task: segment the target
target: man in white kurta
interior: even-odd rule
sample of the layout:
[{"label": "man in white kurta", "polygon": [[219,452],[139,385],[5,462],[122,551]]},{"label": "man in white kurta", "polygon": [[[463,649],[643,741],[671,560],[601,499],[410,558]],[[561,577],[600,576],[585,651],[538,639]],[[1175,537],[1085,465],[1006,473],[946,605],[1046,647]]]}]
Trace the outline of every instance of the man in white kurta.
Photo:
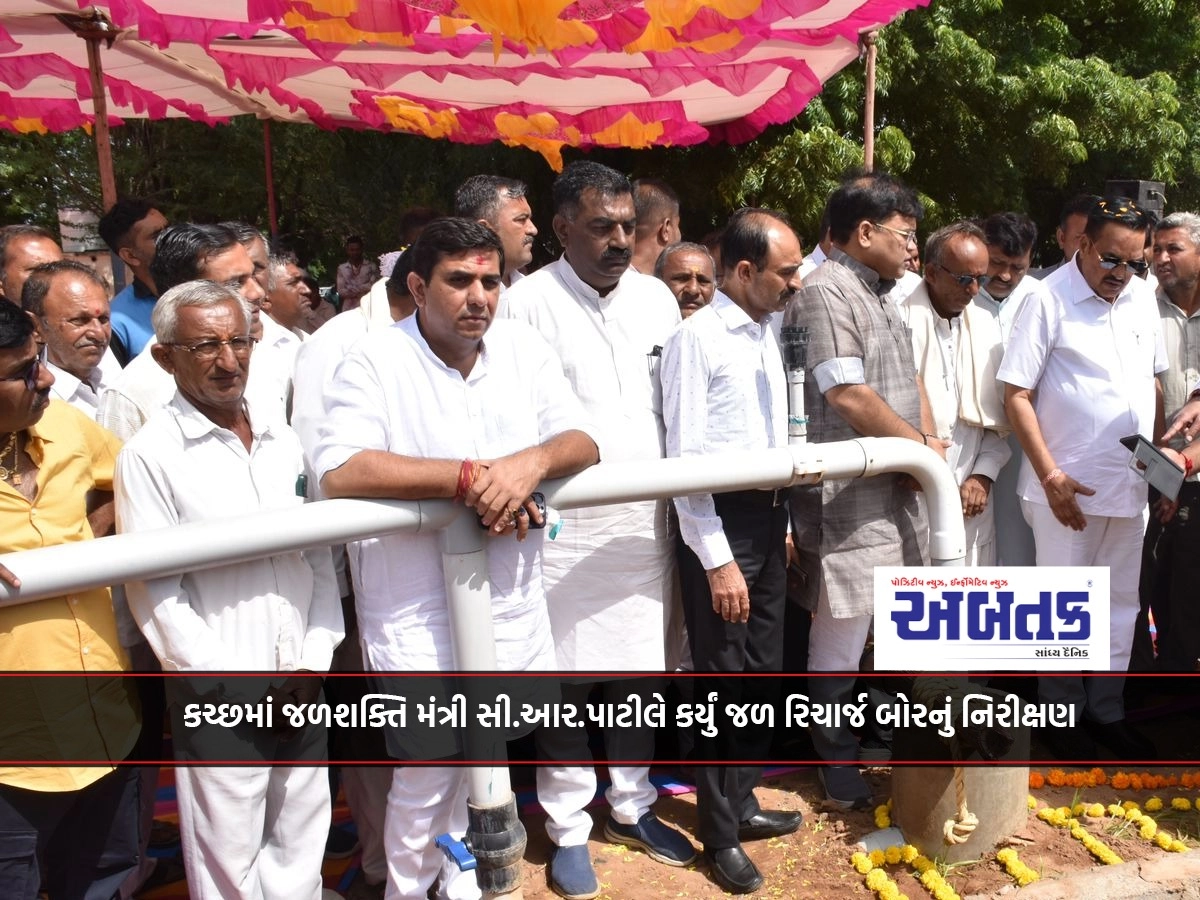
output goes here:
[{"label": "man in white kurta", "polygon": [[[988,252],[988,283],[981,287],[973,302],[991,314],[999,326],[1002,345],[1006,347],[1016,315],[1028,297],[1046,299],[1046,288],[1040,280],[1029,275],[1033,245],[1037,238],[1037,226],[1025,215],[1013,212],[992,214],[981,223]],[[1032,531],[1023,514],[1017,490],[1018,476],[1024,456],[1016,432],[1010,432],[1007,441],[1011,456],[996,478],[991,497],[996,533],[996,563],[1008,566],[1031,566],[1035,564],[1035,549]]]},{"label": "man in white kurta", "polygon": [[1007,427],[1001,389],[995,377],[1003,351],[998,325],[989,313],[971,301],[977,287],[986,282],[987,254],[982,231],[972,223],[959,222],[938,230],[927,240],[924,280],[901,305],[901,312],[911,332],[915,362],[925,387],[938,438],[946,442],[946,459],[959,486],[966,533],[966,565],[995,565],[995,529],[992,497],[993,485],[1010,452],[1004,438]]},{"label": "man in white kurta", "polygon": [[[505,670],[553,669],[554,654],[542,577],[543,530],[524,529],[529,494],[543,478],[571,474],[598,459],[591,429],[554,353],[539,335],[521,322],[491,321],[499,295],[502,256],[498,237],[483,225],[463,219],[440,219],[428,225],[415,246],[411,285],[418,313],[391,327],[366,334],[339,365],[326,393],[326,410],[314,463],[326,495],[461,499],[479,513],[491,536],[487,556],[497,668]],[[368,671],[450,671],[465,667],[453,648],[438,534],[389,534],[360,542],[352,563],[358,621]],[[448,832],[460,838],[467,827],[466,771],[462,768],[398,767],[389,793],[385,841],[388,857],[387,900],[423,900],[440,874],[439,898],[478,898],[474,874],[462,873],[433,846],[433,837]],[[520,541],[511,530],[519,520]]]},{"label": "man in white kurta", "polygon": [[[1034,532],[1038,565],[1108,565],[1110,572],[1110,673],[1123,673],[1128,666],[1138,610],[1138,579],[1148,488],[1130,464],[1130,455],[1119,439],[1136,433],[1155,439],[1162,423],[1162,401],[1156,378],[1168,365],[1156,304],[1134,272],[1145,266],[1142,250],[1148,221],[1144,212],[1126,198],[1107,198],[1094,205],[1077,254],[1044,281],[1050,296],[1045,303],[1026,302],[1017,316],[998,377],[1006,384],[1006,411],[1026,453],[1019,484],[1023,508]],[[1039,679],[1039,695],[1044,702],[1071,702],[1087,729],[1047,729],[1041,739],[1059,758],[1094,759],[1093,738],[1126,760],[1152,759],[1155,748],[1125,723],[1121,677],[1084,678],[1060,675]]]},{"label": "man in white kurta", "polygon": [[[609,462],[662,458],[663,431],[657,371],[662,345],[681,320],[678,304],[664,283],[630,269],[635,217],[630,182],[614,170],[588,161],[569,165],[554,185],[554,230],[565,250],[563,257],[512,286],[504,297],[504,315],[532,324],[558,353],[575,392],[598,429],[602,459]],[[665,622],[673,580],[673,557],[664,500],[588,508],[564,513],[562,533],[546,550],[545,570],[558,669],[566,671],[660,671],[665,669]],[[539,800],[548,815],[547,830],[557,849],[551,865],[551,885],[566,897],[592,897],[599,890],[585,849],[593,822],[586,811],[598,784],[593,768],[542,765],[537,772]],[[695,854],[683,836],[659,823],[649,809],[658,796],[645,766],[609,766],[611,785],[606,795],[613,812],[605,831],[608,839],[647,848],[655,860],[685,866]],[[616,760],[650,760],[655,746],[652,730],[612,729],[605,732],[607,755]],[[588,759],[586,736],[569,729],[539,732],[542,753],[549,759]],[[629,687],[607,683],[623,700]]]},{"label": "man in white kurta", "polygon": [[[276,413],[255,409],[243,401],[251,349],[249,307],[226,287],[209,282],[189,282],[165,292],[155,307],[155,358],[175,376],[177,395],[127,443],[118,459],[115,486],[119,530],[128,533],[255,512],[300,507],[306,500],[296,483],[304,468],[300,441]],[[128,584],[129,608],[166,672],[322,672],[328,669],[334,647],[343,637],[342,618],[329,551],[324,547]],[[318,900],[322,892],[320,866],[332,812],[326,769],[312,766],[265,765],[242,767],[181,767],[175,772],[183,853],[192,898],[205,900]],[[307,729],[289,740],[255,729],[251,737],[255,751],[268,761],[289,759],[325,744],[323,729]],[[279,678],[267,691],[315,700],[313,680]],[[184,684],[173,681],[175,734],[185,734],[180,705],[190,700]],[[236,683],[228,696],[239,702],[258,702],[260,696],[244,696]]]}]

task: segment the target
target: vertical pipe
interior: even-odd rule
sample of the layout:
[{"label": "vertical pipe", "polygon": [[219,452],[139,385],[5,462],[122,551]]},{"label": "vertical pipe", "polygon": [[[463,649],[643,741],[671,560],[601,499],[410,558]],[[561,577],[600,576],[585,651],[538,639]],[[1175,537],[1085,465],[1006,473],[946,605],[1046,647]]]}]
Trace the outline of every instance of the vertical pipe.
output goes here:
[{"label": "vertical pipe", "polygon": [[276,238],[279,232],[277,206],[273,173],[273,150],[271,136],[271,123],[269,119],[263,119],[263,142],[266,190],[269,222],[269,233],[272,238]]},{"label": "vertical pipe", "polygon": [[99,176],[101,184],[103,209],[107,212],[116,202],[117,197],[108,124],[107,104],[98,42],[106,38],[100,32],[82,35],[86,43],[95,122],[94,127],[94,141],[96,146]]},{"label": "vertical pipe", "polygon": [[869,31],[861,36],[866,49],[865,73],[866,79],[864,103],[864,168],[868,173],[874,170],[874,116],[877,48],[876,43],[877,32]]},{"label": "vertical pipe", "polygon": [[[441,532],[442,559],[456,671],[496,671],[496,661],[485,531],[481,528],[473,511],[462,512]],[[477,860],[476,874],[485,900],[519,900],[523,895],[521,887],[521,862],[526,844],[526,834],[518,818],[508,768],[499,761],[493,765],[468,768],[468,829],[466,840]],[[479,732],[469,722],[465,734],[466,758],[478,758],[481,751],[496,759],[498,752],[479,739]],[[466,679],[468,708],[476,708],[470,697],[470,679]]]}]

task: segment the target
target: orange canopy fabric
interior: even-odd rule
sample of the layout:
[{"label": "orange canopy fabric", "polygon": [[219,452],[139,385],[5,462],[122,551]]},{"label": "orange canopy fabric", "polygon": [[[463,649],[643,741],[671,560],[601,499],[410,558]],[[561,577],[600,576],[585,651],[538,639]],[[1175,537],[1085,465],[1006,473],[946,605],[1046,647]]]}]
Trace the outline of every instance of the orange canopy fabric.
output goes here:
[{"label": "orange canopy fabric", "polygon": [[186,117],[215,124],[241,114],[315,125],[404,131],[474,144],[496,140],[533,149],[560,165],[562,147],[684,145],[708,141],[742,142],[798,114],[826,80],[858,56],[858,36],[929,0],[478,0],[100,0],[93,4],[56,0],[6,0],[0,13],[0,127],[20,132],[64,130],[90,124],[93,116],[85,43],[56,17],[97,9],[111,25],[111,46],[100,45],[111,125],[128,118]]}]

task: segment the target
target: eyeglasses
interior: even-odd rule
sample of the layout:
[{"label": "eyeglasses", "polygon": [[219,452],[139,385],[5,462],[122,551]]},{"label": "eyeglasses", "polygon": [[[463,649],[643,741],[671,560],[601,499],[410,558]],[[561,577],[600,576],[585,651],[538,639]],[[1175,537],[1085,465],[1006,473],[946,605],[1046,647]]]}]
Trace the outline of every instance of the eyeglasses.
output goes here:
[{"label": "eyeglasses", "polygon": [[939,263],[930,263],[945,272],[961,286],[965,288],[976,284],[983,289],[990,280],[990,276],[984,274],[980,275],[960,274],[955,273]]},{"label": "eyeglasses", "polygon": [[1136,275],[1140,276],[1146,273],[1149,268],[1149,264],[1144,260],[1138,259],[1128,260],[1124,260],[1109,254],[1098,254],[1101,268],[1108,272],[1121,266],[1125,266]]},{"label": "eyeglasses", "polygon": [[916,230],[905,230],[897,229],[893,227],[878,223],[871,223],[873,227],[885,230],[894,234],[900,237],[904,240],[906,246],[911,243],[917,243],[918,234]]},{"label": "eyeglasses", "polygon": [[46,361],[47,349],[46,345],[42,345],[37,355],[20,371],[13,375],[0,379],[4,381],[23,381],[26,389],[31,392],[36,391],[41,369]]},{"label": "eyeglasses", "polygon": [[209,362],[215,360],[220,354],[223,347],[228,345],[236,357],[245,357],[249,355],[256,341],[249,337],[237,337],[224,340],[206,340],[191,344],[170,343],[166,345],[190,352],[196,360],[202,362]]}]

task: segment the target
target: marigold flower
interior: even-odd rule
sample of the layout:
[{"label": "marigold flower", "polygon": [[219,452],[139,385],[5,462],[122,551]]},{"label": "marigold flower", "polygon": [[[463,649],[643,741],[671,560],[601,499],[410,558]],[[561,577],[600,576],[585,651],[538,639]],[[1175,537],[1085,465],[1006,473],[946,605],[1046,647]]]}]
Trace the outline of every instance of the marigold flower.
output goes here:
[{"label": "marigold flower", "polygon": [[1094,767],[1089,773],[1092,777],[1095,786],[1103,785],[1107,783],[1107,773],[1101,767]]},{"label": "marigold flower", "polygon": [[1144,807],[1146,811],[1151,812],[1160,811],[1163,807],[1163,802],[1161,798],[1157,796],[1153,796],[1147,800]]},{"label": "marigold flower", "polygon": [[865,875],[871,871],[874,867],[866,853],[860,852],[855,852],[850,859],[852,866],[861,874]]},{"label": "marigold flower", "polygon": [[911,861],[912,867],[921,873],[933,867],[934,864],[926,857],[919,855]]},{"label": "marigold flower", "polygon": [[873,866],[878,867],[885,865],[885,855],[883,850],[876,849],[871,851],[869,855],[869,859]]},{"label": "marigold flower", "polygon": [[1171,804],[1172,809],[1180,811],[1187,811],[1191,809],[1191,803],[1188,798],[1182,797],[1177,797],[1172,799]]},{"label": "marigold flower", "polygon": [[1171,840],[1170,851],[1173,852],[1185,852],[1187,849],[1186,844],[1182,841],[1177,839]]},{"label": "marigold flower", "polygon": [[1043,788],[1046,782],[1045,778],[1040,772],[1030,771],[1028,778],[1029,789],[1036,790]]},{"label": "marigold flower", "polygon": [[1060,769],[1055,768],[1050,770],[1046,777],[1046,781],[1053,786],[1063,786],[1066,782],[1066,774]]},{"label": "marigold flower", "polygon": [[1083,815],[1086,809],[1086,805],[1084,803],[1080,802],[1075,804],[1071,809],[1071,813],[1075,816],[1079,816]]},{"label": "marigold flower", "polygon": [[1031,811],[1037,808],[1038,801],[1030,794],[1027,798],[1027,806]]},{"label": "marigold flower", "polygon": [[1092,803],[1085,809],[1085,815],[1092,818],[1098,818],[1104,816],[1105,812],[1104,806],[1100,803]]},{"label": "marigold flower", "polygon": [[891,881],[883,870],[877,868],[872,870],[866,875],[865,884],[870,890],[878,892],[886,884]]},{"label": "marigold flower", "polygon": [[1007,866],[1012,861],[1017,859],[1016,851],[1011,848],[1004,848],[996,852],[996,860]]},{"label": "marigold flower", "polygon": [[1157,832],[1157,825],[1154,820],[1147,817],[1142,822],[1139,829],[1139,834],[1143,839],[1150,840],[1154,838]]},{"label": "marigold flower", "polygon": [[919,854],[919,852],[912,844],[905,844],[900,848],[902,861],[906,864],[909,864],[913,862]]},{"label": "marigold flower", "polygon": [[880,900],[899,900],[899,889],[895,882],[888,881],[879,891],[878,894]]},{"label": "marigold flower", "polygon": [[885,851],[885,862],[890,865],[895,865],[901,863],[901,854],[899,846],[890,846]]},{"label": "marigold flower", "polygon": [[1186,789],[1193,789],[1196,785],[1196,780],[1194,775],[1189,772],[1185,772],[1180,778],[1180,784]]},{"label": "marigold flower", "polygon": [[1130,787],[1134,790],[1143,790],[1143,779],[1141,775],[1135,773],[1130,775]]},{"label": "marigold flower", "polygon": [[1111,778],[1111,786],[1118,790],[1123,790],[1129,787],[1131,783],[1130,776],[1123,772],[1118,772]]},{"label": "marigold flower", "polygon": [[1124,808],[1118,804],[1114,803],[1107,806],[1107,814],[1112,817],[1123,817],[1124,813]]},{"label": "marigold flower", "polygon": [[1173,840],[1167,832],[1162,831],[1158,831],[1153,838],[1155,844],[1164,850],[1170,850]]},{"label": "marigold flower", "polygon": [[1139,807],[1138,802],[1131,800],[1125,800],[1121,805],[1123,809],[1127,811],[1131,809],[1138,809]]}]

